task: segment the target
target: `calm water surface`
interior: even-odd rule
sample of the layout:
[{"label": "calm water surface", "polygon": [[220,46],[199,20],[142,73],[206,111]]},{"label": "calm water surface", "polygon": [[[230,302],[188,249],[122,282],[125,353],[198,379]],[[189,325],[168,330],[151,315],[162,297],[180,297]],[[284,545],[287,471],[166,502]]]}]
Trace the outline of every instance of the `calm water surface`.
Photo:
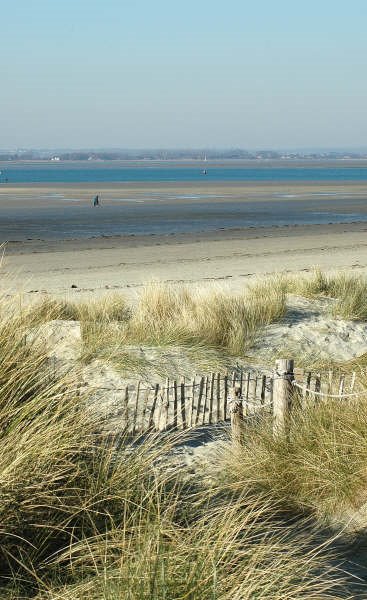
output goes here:
[{"label": "calm water surface", "polygon": [[[285,182],[314,181],[367,182],[367,168],[359,166],[348,166],[332,167],[319,165],[314,167],[260,166],[218,166],[214,164],[182,165],[173,164],[169,166],[162,164],[155,164],[149,165],[141,164],[133,166],[121,165],[117,166],[113,163],[101,163],[97,166],[77,163],[73,165],[62,163],[28,165],[4,163],[0,167],[1,173],[0,180],[7,178],[10,183],[60,183],[119,182],[193,182],[207,180],[208,182],[223,181]],[[203,175],[203,168],[207,169],[207,174]]]}]

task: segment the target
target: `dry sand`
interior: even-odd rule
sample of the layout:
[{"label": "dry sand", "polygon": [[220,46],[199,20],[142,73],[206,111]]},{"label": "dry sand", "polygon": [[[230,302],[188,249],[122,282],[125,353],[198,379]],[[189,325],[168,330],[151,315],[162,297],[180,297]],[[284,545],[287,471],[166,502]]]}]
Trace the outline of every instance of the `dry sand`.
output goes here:
[{"label": "dry sand", "polygon": [[200,284],[206,282],[225,283],[236,289],[250,278],[280,272],[309,271],[315,264],[326,270],[335,269],[351,269],[367,271],[367,223],[350,224],[247,229],[163,236],[140,236],[61,241],[34,241],[9,244],[5,247],[1,282],[3,290],[22,290],[26,296],[39,296],[47,293],[76,298],[100,294],[115,290],[130,294],[149,280],[154,279],[172,282],[192,282]]}]

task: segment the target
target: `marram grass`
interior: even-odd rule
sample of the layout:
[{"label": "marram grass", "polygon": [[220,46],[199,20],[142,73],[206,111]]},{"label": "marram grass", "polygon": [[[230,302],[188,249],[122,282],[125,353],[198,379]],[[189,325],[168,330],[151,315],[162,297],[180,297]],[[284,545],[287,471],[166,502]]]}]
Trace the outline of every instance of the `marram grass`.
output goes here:
[{"label": "marram grass", "polygon": [[200,344],[224,349],[234,355],[241,354],[250,347],[261,328],[270,323],[279,320],[286,312],[286,296],[282,285],[274,280],[260,284],[255,284],[241,292],[235,293],[217,288],[206,290],[201,290],[184,286],[179,287],[153,283],[147,286],[142,293],[129,325],[128,332],[130,339],[158,343],[185,343]]},{"label": "marram grass", "polygon": [[[274,502],[271,493],[252,489],[254,476],[238,485],[217,474],[214,483],[199,472],[188,477],[186,472],[171,466],[172,446],[180,441],[169,436],[131,440],[122,432],[111,438],[102,437],[98,421],[85,408],[86,398],[77,391],[77,371],[60,380],[50,377],[47,359],[36,346],[27,342],[25,321],[10,315],[0,323],[0,598],[47,600],[65,599],[82,600],[220,600],[264,600],[345,598],[344,575],[333,568],[329,553],[319,546],[318,529],[300,521],[296,525],[284,518],[282,502]],[[325,485],[321,489],[324,503],[328,493],[332,503],[334,497]],[[264,455],[260,454],[256,472],[261,473]],[[314,459],[311,441],[309,445],[310,460]],[[336,462],[334,467],[341,469],[342,463]],[[348,427],[343,436],[347,441]]]},{"label": "marram grass", "polygon": [[[344,525],[363,508],[367,500],[367,395],[349,400],[330,400],[323,402],[311,402],[308,409],[293,408],[289,438],[274,437],[270,421],[255,428],[249,428],[243,437],[243,445],[220,455],[216,468],[232,490],[241,490],[243,485],[248,486],[256,493],[268,494],[287,509],[316,516],[318,520],[330,523],[340,522]],[[367,517],[363,510],[358,519],[364,518],[363,528],[367,525]]]},{"label": "marram grass", "polygon": [[332,316],[349,320],[367,320],[367,280],[365,276],[348,272],[324,273],[319,269],[315,269],[310,275],[306,276],[296,275],[288,278],[288,291],[304,297],[313,298],[320,296],[328,297],[335,300],[330,308]]}]

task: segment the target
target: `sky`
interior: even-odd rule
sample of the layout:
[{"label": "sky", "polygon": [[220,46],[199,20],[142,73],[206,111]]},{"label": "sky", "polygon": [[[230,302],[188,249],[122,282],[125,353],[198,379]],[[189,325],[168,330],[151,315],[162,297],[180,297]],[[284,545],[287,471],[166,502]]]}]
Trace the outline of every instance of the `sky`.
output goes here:
[{"label": "sky", "polygon": [[367,34],[367,0],[256,0],[59,0],[0,0],[0,148],[246,148],[250,149],[281,148],[355,148],[367,146]]}]

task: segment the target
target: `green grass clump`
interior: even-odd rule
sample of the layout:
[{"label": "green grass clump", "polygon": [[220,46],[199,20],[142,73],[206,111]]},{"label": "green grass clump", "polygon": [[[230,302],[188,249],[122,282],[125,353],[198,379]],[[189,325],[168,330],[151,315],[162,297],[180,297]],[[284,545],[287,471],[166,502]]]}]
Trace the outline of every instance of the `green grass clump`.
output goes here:
[{"label": "green grass clump", "polygon": [[285,507],[314,514],[319,518],[331,521],[341,519],[344,523],[363,506],[366,500],[367,480],[367,403],[365,398],[347,402],[333,401],[317,404],[308,410],[295,411],[291,425],[291,434],[289,440],[281,436],[274,438],[269,424],[248,431],[244,437],[242,446],[236,449],[236,456],[228,455],[224,465],[224,475],[232,487],[240,489],[245,483],[258,492],[270,494],[274,499]]},{"label": "green grass clump", "polygon": [[[152,283],[145,287],[134,306],[129,306],[122,296],[108,296],[95,302],[75,304],[46,301],[29,312],[33,323],[52,318],[71,318],[81,321],[83,345],[83,358],[87,363],[96,358],[111,362],[125,373],[129,372],[143,375],[150,367],[145,360],[136,357],[129,347],[142,345],[182,347],[188,354],[201,357],[199,363],[216,368],[224,363],[223,352],[227,355],[238,356],[251,346],[262,327],[281,318],[286,312],[286,293],[281,281],[274,280],[255,284],[238,294],[217,289],[204,291],[189,287]],[[166,368],[163,361],[155,360],[155,370],[164,374]],[[212,352],[217,350],[217,357]]]},{"label": "green grass clump", "polygon": [[[220,598],[224,600],[241,599],[277,600],[288,599],[320,600],[345,597],[340,577],[334,569],[328,570],[328,561],[325,551],[311,549],[312,541],[317,544],[314,531],[308,526],[307,536],[300,534],[301,523],[285,525],[280,516],[265,500],[244,497],[224,506],[215,508],[206,507],[206,511],[188,526],[174,523],[166,505],[157,519],[138,523],[129,528],[115,529],[106,540],[105,536],[71,547],[68,558],[79,568],[90,564],[89,577],[85,571],[82,582],[52,590],[47,597],[53,600],[65,599],[82,600],[160,600],[165,597],[174,600],[213,600]],[[273,517],[278,516],[278,523]]]},{"label": "green grass clump", "polygon": [[337,299],[332,308],[333,315],[346,319],[367,321],[367,281],[362,277],[352,276],[345,274],[341,274],[334,278],[331,295]]}]

